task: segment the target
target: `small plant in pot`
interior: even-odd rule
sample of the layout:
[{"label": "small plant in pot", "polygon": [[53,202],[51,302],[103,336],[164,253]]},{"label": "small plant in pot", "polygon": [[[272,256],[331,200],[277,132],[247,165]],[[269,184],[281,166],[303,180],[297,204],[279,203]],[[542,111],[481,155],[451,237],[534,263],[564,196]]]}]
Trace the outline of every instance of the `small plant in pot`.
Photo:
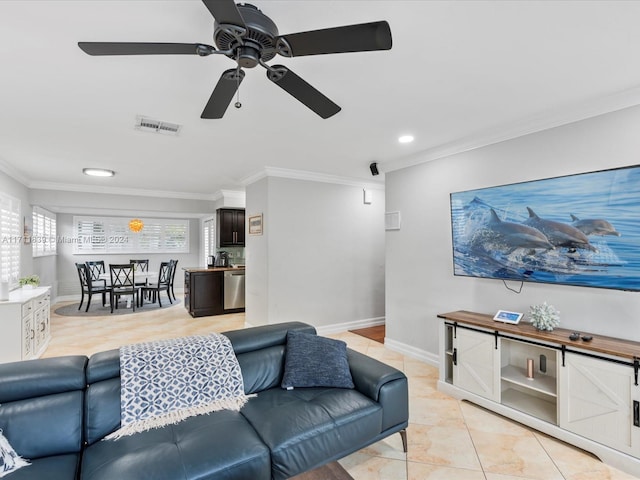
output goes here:
[{"label": "small plant in pot", "polygon": [[23,277],[19,279],[19,285],[24,288],[33,288],[38,286],[40,282],[39,276],[37,275],[28,275],[30,276]]},{"label": "small plant in pot", "polygon": [[553,331],[560,323],[559,311],[554,307],[545,303],[538,305],[532,305],[529,312],[530,322],[537,330],[546,331]]}]

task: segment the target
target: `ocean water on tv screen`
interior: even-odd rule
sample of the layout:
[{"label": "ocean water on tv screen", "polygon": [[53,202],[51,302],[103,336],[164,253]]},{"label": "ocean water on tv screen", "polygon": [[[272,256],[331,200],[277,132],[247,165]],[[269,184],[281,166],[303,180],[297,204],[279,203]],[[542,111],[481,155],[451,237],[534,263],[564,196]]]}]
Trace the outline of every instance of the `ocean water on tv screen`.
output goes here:
[{"label": "ocean water on tv screen", "polygon": [[[518,280],[629,290],[640,290],[640,166],[506,185],[451,194],[451,209],[455,275]],[[573,228],[581,231],[588,243],[579,243],[564,239],[578,237]],[[547,231],[546,239],[537,235],[530,228]],[[547,239],[554,246],[544,245]]]}]

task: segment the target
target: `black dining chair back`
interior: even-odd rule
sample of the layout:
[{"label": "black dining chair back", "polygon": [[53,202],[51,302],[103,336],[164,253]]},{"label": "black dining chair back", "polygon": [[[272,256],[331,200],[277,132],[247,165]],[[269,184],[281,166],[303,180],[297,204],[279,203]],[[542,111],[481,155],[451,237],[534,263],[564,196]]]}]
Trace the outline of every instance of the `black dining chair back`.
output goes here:
[{"label": "black dining chair back", "polygon": [[172,261],[168,262],[161,262],[158,274],[157,282],[153,283],[149,283],[141,288],[143,294],[141,298],[142,304],[144,304],[144,293],[150,293],[153,301],[157,298],[160,307],[162,307],[160,295],[160,291],[166,291],[170,302],[172,304],[170,289],[170,285],[172,270]]},{"label": "black dining chair back", "polygon": [[110,293],[110,287],[106,287],[104,283],[100,282],[94,283],[89,267],[85,264],[81,263],[75,263],[77,270],[81,286],[81,299],[78,310],[80,310],[84,301],[85,293],[88,297],[85,312],[89,310],[91,299],[93,294],[98,293],[102,294],[102,305],[105,306],[106,302],[106,293]]},{"label": "black dining chair back", "polygon": [[174,301],[176,299],[174,291],[174,284],[175,276],[177,268],[178,261],[177,259],[175,260],[170,260],[172,272],[171,270],[170,289],[170,291]]},{"label": "black dining chair back", "polygon": [[144,272],[148,272],[149,270],[149,260],[147,259],[130,259],[129,262],[134,265],[134,267],[137,271]]},{"label": "black dining chair back", "polygon": [[120,296],[125,295],[132,295],[132,301],[133,311],[135,311],[136,304],[139,300],[139,288],[135,283],[135,269],[133,264],[110,264],[111,292],[111,312],[113,313],[114,306],[118,307],[117,303]]},{"label": "black dining chair back", "polygon": [[106,286],[106,278],[100,278],[101,275],[106,274],[106,269],[104,261],[87,261],[86,264],[87,268],[88,268],[91,279],[94,284],[102,284],[102,286]]}]

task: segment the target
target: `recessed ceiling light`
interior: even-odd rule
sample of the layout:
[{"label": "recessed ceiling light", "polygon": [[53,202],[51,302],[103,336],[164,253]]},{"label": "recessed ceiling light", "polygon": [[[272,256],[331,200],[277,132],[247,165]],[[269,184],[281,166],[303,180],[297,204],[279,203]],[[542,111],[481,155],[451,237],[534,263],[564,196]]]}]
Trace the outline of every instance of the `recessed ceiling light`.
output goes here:
[{"label": "recessed ceiling light", "polygon": [[411,135],[403,135],[398,138],[398,141],[401,143],[410,143],[414,141],[414,137]]},{"label": "recessed ceiling light", "polygon": [[111,170],[99,168],[84,168],[83,171],[84,174],[89,176],[104,177],[111,177],[115,175],[115,172]]}]

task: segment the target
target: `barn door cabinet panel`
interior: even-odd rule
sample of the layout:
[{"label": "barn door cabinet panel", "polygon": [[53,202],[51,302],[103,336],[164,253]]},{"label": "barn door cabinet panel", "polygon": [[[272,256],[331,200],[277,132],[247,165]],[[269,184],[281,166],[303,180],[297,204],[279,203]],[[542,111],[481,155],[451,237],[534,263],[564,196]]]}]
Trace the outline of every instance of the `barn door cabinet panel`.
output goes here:
[{"label": "barn door cabinet panel", "polygon": [[439,331],[440,349],[440,374],[438,389],[457,398],[470,401],[590,452],[605,462],[640,478],[640,349],[640,342],[595,335],[592,341],[570,341],[571,330],[556,329],[552,332],[541,332],[524,322],[514,325],[497,322],[489,315],[465,311],[458,311],[439,315],[442,320]]},{"label": "barn door cabinet panel", "polygon": [[[567,353],[565,359],[565,366],[562,370],[560,389],[566,400],[562,404],[560,415],[560,427],[595,441],[632,455],[640,456],[640,426],[634,425],[634,403],[640,400],[639,387],[634,386],[634,370],[624,365],[608,361]],[[640,423],[640,419],[636,418],[635,423]],[[635,412],[637,416],[640,412]]]},{"label": "barn door cabinet panel", "polygon": [[498,357],[493,336],[483,332],[478,332],[459,328],[453,341],[454,346],[456,364],[453,373],[453,384],[468,391],[489,399],[499,401],[499,378],[497,374],[496,363]]}]

